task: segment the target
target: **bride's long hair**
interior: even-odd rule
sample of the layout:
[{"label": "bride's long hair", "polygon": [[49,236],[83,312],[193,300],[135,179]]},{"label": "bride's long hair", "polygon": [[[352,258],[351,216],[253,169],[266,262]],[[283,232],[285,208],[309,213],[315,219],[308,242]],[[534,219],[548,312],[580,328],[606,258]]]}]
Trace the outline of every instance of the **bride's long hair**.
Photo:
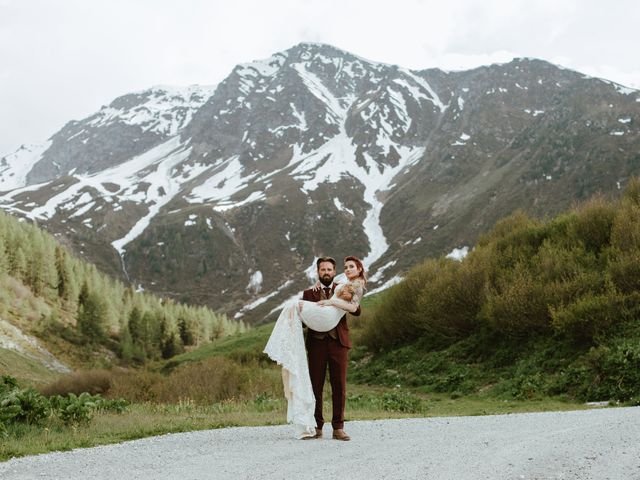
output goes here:
[{"label": "bride's long hair", "polygon": [[366,276],[364,265],[360,259],[354,256],[348,256],[344,258],[344,264],[348,261],[353,261],[356,265],[359,270],[360,268],[360,273],[358,277],[362,279],[365,285],[367,281]]}]

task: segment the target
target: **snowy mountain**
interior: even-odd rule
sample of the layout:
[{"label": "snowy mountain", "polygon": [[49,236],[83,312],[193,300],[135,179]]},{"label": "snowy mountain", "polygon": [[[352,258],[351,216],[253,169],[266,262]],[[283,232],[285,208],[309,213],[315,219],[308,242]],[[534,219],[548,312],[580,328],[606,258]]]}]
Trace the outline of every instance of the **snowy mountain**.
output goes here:
[{"label": "snowy mountain", "polygon": [[361,255],[370,271],[370,291],[388,285],[425,257],[449,252],[457,256],[500,217],[520,207],[536,215],[552,214],[598,191],[614,194],[631,175],[640,173],[639,92],[533,59],[521,59],[462,72],[416,71],[368,61],[330,46],[304,43],[262,61],[239,65],[217,87],[155,88],[121,97],[88,118],[70,122],[40,147],[24,147],[0,160],[0,207],[37,221],[103,269],[165,296],[207,304],[256,321],[309,283],[316,255]]}]

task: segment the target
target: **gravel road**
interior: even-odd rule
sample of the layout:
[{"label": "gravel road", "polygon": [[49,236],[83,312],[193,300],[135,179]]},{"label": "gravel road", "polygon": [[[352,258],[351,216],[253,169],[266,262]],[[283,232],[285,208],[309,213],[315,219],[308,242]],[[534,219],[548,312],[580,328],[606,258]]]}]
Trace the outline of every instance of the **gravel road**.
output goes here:
[{"label": "gravel road", "polygon": [[4,480],[23,479],[182,479],[361,479],[474,479],[570,479],[627,480],[640,479],[640,407],[627,408],[611,408],[577,411],[483,416],[348,422],[345,429],[353,437],[351,442],[332,441],[330,425],[325,426],[325,439],[304,441],[293,439],[291,426],[232,428],[165,435],[112,445],[15,459],[0,464],[0,478]]}]

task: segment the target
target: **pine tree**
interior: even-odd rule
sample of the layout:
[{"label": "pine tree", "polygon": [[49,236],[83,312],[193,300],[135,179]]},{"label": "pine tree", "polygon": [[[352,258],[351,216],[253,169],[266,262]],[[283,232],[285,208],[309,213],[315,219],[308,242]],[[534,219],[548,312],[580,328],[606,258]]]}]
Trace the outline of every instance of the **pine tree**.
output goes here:
[{"label": "pine tree", "polygon": [[56,283],[55,255],[52,242],[45,238],[41,231],[34,227],[30,227],[28,236],[29,238],[28,246],[27,271],[26,280],[34,293],[38,296],[42,296],[51,300],[55,298],[54,290]]},{"label": "pine tree", "polygon": [[142,316],[140,310],[136,305],[129,314],[128,323],[127,327],[131,336],[132,344],[144,347],[144,335],[142,323]]},{"label": "pine tree", "polygon": [[68,300],[69,298],[71,278],[71,274],[65,250],[59,246],[56,246],[55,251],[55,261],[57,276],[57,290],[58,296],[62,299]]},{"label": "pine tree", "polygon": [[183,345],[187,346],[188,345],[195,345],[195,336],[193,330],[184,317],[180,317],[178,321],[178,327],[179,335]]},{"label": "pine tree", "polygon": [[78,298],[78,307],[80,308],[84,306],[89,296],[89,287],[87,281],[85,280],[82,285]]},{"label": "pine tree", "polygon": [[2,237],[2,233],[0,230],[0,274],[7,273],[9,269],[9,263],[6,254],[4,238]]},{"label": "pine tree", "polygon": [[12,259],[12,263],[10,269],[10,274],[19,279],[24,281],[27,269],[27,264],[26,257],[22,248],[21,247],[17,247],[14,254]]},{"label": "pine tree", "polygon": [[105,321],[106,311],[106,307],[102,299],[95,292],[89,292],[84,299],[79,310],[77,320],[77,327],[81,334],[91,341],[102,342],[106,337]]},{"label": "pine tree", "polygon": [[124,362],[129,363],[134,359],[134,346],[131,334],[128,328],[123,328],[120,333],[119,341],[120,345],[120,357]]},{"label": "pine tree", "polygon": [[173,332],[163,341],[161,352],[163,359],[167,359],[179,354],[183,352],[184,350],[183,346],[180,341],[178,336]]}]

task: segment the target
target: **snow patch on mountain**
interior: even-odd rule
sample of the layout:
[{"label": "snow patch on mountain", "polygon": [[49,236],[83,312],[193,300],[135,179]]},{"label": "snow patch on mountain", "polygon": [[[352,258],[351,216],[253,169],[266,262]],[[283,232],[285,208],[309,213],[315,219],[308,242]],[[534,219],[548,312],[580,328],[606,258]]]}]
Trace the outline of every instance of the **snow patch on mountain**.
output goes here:
[{"label": "snow patch on mountain", "polygon": [[23,145],[13,153],[9,154],[4,157],[0,158],[0,191],[5,192],[24,187],[27,185],[26,179],[28,174],[35,164],[42,158],[42,154],[49,148],[52,142],[48,140],[46,143],[37,145]]},{"label": "snow patch on mountain", "polygon": [[282,66],[287,57],[283,53],[278,53],[266,59],[260,60],[256,60],[252,62],[238,65],[236,72],[242,76],[255,76],[260,75],[266,77],[273,76]]},{"label": "snow patch on mountain", "polygon": [[329,115],[335,124],[340,124],[345,118],[347,109],[341,105],[339,101],[315,74],[306,70],[304,64],[294,64],[293,67],[299,75],[310,92],[326,105]]},{"label": "snow patch on mountain", "polygon": [[365,160],[365,166],[359,165],[356,161],[356,148],[352,140],[346,133],[342,125],[340,133],[330,139],[318,149],[308,154],[301,155],[301,148],[294,148],[294,155],[289,165],[297,165],[292,172],[294,178],[303,181],[303,190],[308,191],[314,191],[323,183],[337,183],[342,177],[352,177],[364,186],[364,200],[371,206],[363,223],[364,232],[369,240],[370,252],[363,261],[368,265],[372,264],[384,254],[389,247],[380,224],[380,215],[383,205],[377,195],[390,187],[395,176],[420,160],[425,150],[425,147],[413,148],[393,144],[400,157],[396,166],[381,165],[374,160],[365,152],[363,156]]},{"label": "snow patch on mountain", "polygon": [[468,255],[469,251],[469,247],[468,246],[464,246],[460,248],[454,248],[450,253],[446,255],[446,258],[450,258],[454,260],[460,261],[462,260]]},{"label": "snow patch on mountain", "polygon": [[343,211],[348,213],[353,216],[355,215],[353,211],[342,204],[342,202],[336,197],[333,198],[334,204],[339,211]]},{"label": "snow patch on mountain", "polygon": [[395,265],[397,263],[396,259],[388,262],[377,270],[375,274],[370,276],[369,279],[370,282],[376,283],[381,280],[381,279],[384,275],[384,271],[389,268]]},{"label": "snow patch on mountain", "polygon": [[387,289],[401,282],[404,279],[400,276],[396,275],[387,281],[382,285],[372,290],[366,292],[365,296],[375,294]]},{"label": "snow patch on mountain", "polygon": [[[293,284],[293,280],[288,280],[272,292],[251,302],[247,304],[239,311],[235,314],[234,318],[238,319],[244,316],[248,311],[252,310],[266,302],[277,295],[282,291],[287,288],[292,284]],[[294,297],[301,298],[301,293],[297,293]]]},{"label": "snow patch on mountain", "polygon": [[444,104],[435,91],[426,80],[413,73],[409,70],[402,68],[398,70],[412,80],[418,85],[428,92],[428,96],[427,99],[433,103],[433,105],[439,109],[442,114],[449,106]]},{"label": "snow patch on mountain", "polygon": [[231,197],[247,187],[258,176],[257,172],[244,176],[245,168],[242,164],[238,155],[235,155],[219,163],[215,164],[211,175],[203,181],[203,183],[193,188],[190,193],[185,199],[188,203],[210,203],[214,202],[219,204],[214,209],[222,211],[263,198],[264,194],[261,192],[254,192],[247,197],[241,202],[235,202],[231,201]]},{"label": "snow patch on mountain", "polygon": [[216,87],[207,87],[194,85],[184,88],[161,86],[154,87],[136,94],[146,98],[145,102],[129,108],[118,108],[111,106],[105,106],[91,118],[86,125],[98,127],[120,122],[130,125],[140,126],[143,132],[151,132],[167,136],[172,136],[189,123],[194,112],[202,106],[214,93]]},{"label": "snow patch on mountain", "polygon": [[247,286],[247,290],[256,294],[260,292],[262,288],[263,278],[262,272],[258,270],[251,275],[249,282]]},{"label": "snow patch on mountain", "polygon": [[[131,230],[122,238],[112,242],[112,246],[118,251],[121,257],[124,253],[124,246],[139,236],[147,227],[163,206],[167,204],[180,190],[180,185],[192,177],[185,178],[181,175],[173,176],[173,171],[176,166],[188,157],[191,151],[191,147],[186,147],[180,142],[180,138],[177,136],[140,156],[157,167],[155,171],[150,173],[141,179],[137,179],[137,183],[142,182],[147,182],[151,184],[147,191],[146,199],[149,209],[148,214],[138,220]],[[121,165],[112,170],[121,169]]]}]

